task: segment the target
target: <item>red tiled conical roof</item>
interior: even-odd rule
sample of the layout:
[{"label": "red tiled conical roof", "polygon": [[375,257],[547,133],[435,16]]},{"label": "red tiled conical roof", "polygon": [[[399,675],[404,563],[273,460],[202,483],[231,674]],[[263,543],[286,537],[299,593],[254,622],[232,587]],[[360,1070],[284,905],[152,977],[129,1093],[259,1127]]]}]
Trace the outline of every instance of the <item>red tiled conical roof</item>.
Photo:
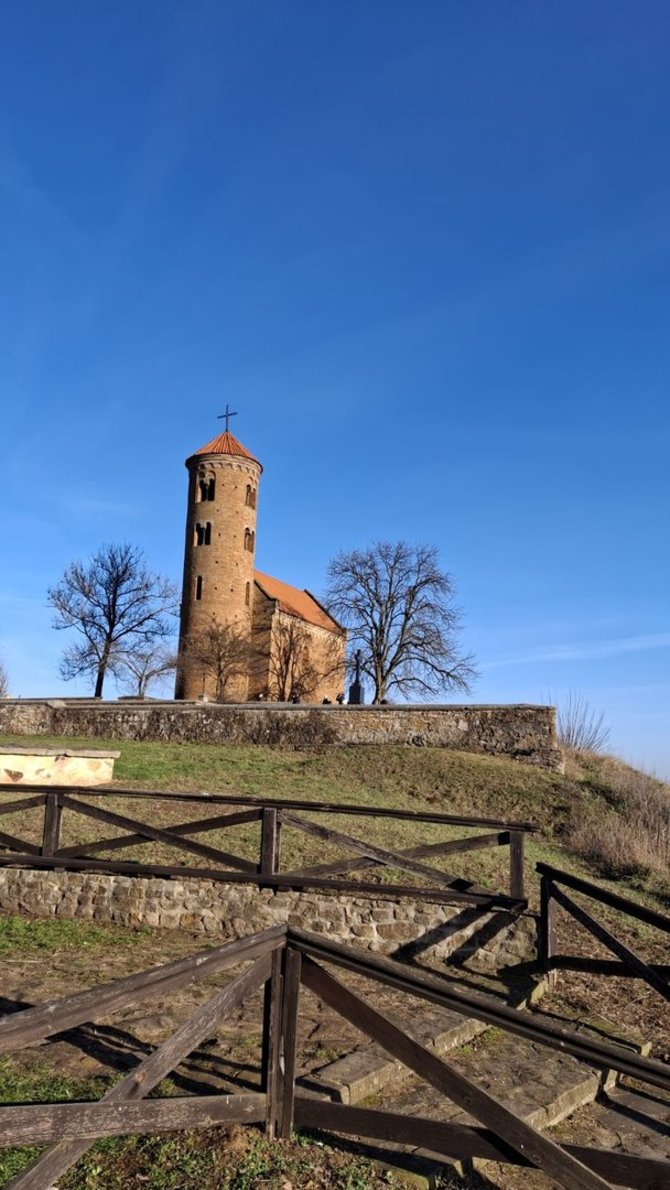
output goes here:
[{"label": "red tiled conical roof", "polygon": [[209,455],[227,455],[247,458],[259,464],[259,462],[230,432],[226,430],[193,453],[190,458]]}]

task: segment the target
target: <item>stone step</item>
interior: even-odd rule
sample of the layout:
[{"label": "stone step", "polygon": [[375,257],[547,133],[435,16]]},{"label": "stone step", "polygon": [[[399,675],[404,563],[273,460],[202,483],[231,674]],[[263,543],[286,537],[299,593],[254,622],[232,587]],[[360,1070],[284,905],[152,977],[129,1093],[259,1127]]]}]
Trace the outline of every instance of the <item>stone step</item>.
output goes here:
[{"label": "stone step", "polygon": [[603,1093],[598,1102],[567,1120],[554,1131],[557,1139],[592,1145],[620,1152],[670,1161],[670,1099],[659,1092],[637,1088],[626,1081]]},{"label": "stone step", "polygon": [[[615,1085],[612,1072],[593,1069],[569,1055],[490,1028],[450,1055],[449,1064],[495,1097],[534,1127],[551,1133],[556,1139],[586,1144],[659,1159],[670,1160],[670,1099],[620,1083]],[[496,1187],[505,1190],[553,1190],[558,1184],[538,1171],[487,1162],[458,1163],[426,1149],[387,1145],[384,1163],[413,1184],[428,1187],[440,1185],[446,1169],[456,1185]],[[471,1125],[477,1121],[414,1076],[402,1087],[377,1095],[374,1105],[407,1115],[418,1115],[452,1123]],[[572,1022],[576,1031],[618,1042],[645,1054],[649,1049],[648,1043],[596,1018],[587,1022]]]},{"label": "stone step", "polygon": [[[343,1103],[355,1104],[378,1093],[391,1084],[397,1086],[411,1076],[411,1072],[374,1043],[364,1043],[310,1073],[302,1082],[303,1087]],[[416,1040],[437,1054],[445,1055],[468,1043],[487,1031],[487,1026],[481,1022],[446,1009],[432,1008],[425,1003],[417,1002],[412,1005],[412,1017],[410,1023],[387,1010],[385,1015]],[[490,975],[476,975],[467,980],[469,986],[514,1007],[524,1008],[538,1000],[544,991],[544,982],[532,982],[527,978],[507,982]],[[456,984],[463,990],[463,980],[456,980]]]},{"label": "stone step", "polygon": [[[350,1052],[315,1071],[307,1080],[311,1090],[322,1091],[335,1101],[354,1105],[380,1092],[390,1084],[398,1085],[412,1073],[373,1042]],[[410,1026],[396,1019],[394,1023],[403,1028],[416,1040],[436,1053],[444,1054],[471,1041],[479,1034],[486,1030],[486,1026],[472,1019],[444,1011],[438,1014],[417,1013]]]}]

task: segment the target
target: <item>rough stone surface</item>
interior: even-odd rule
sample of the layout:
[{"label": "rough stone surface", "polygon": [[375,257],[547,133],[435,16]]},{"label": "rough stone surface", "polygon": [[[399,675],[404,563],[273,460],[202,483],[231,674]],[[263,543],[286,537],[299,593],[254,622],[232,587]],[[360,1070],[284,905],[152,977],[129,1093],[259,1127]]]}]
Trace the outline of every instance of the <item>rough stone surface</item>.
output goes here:
[{"label": "rough stone surface", "polygon": [[74,785],[89,787],[111,783],[113,776],[114,761],[119,755],[118,751],[82,750],[66,750],[46,747],[24,748],[14,747],[0,747],[0,785],[14,786],[29,785],[69,786]]},{"label": "rough stone surface", "polygon": [[192,743],[243,744],[297,747],[365,744],[393,744],[442,747],[503,756],[561,771],[564,760],[557,744],[555,707],[520,705],[373,706],[330,706],[153,702],[96,702],[89,700],[4,700],[0,705],[0,733],[50,735]]},{"label": "rough stone surface", "polygon": [[[241,937],[284,922],[378,953],[406,957],[410,955],[441,959],[452,955],[466,962],[476,949],[478,967],[494,970],[507,963],[534,957],[536,950],[536,919],[529,914],[513,919],[503,911],[492,913],[404,899],[352,899],[343,895],[261,889],[255,886],[193,880],[179,880],[86,873],[7,868],[0,871],[0,911],[23,912],[42,917],[80,918],[129,927],[145,925],[167,929],[180,929],[207,934],[218,940]],[[374,920],[378,914],[392,914],[392,923]]]}]

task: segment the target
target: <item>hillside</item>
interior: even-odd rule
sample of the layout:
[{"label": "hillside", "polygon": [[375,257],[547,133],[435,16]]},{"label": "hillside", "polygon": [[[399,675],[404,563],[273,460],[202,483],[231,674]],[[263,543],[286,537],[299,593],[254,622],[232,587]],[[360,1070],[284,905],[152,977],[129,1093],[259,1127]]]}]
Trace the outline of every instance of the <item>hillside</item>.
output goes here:
[{"label": "hillside", "polygon": [[[577,872],[622,883],[642,894],[652,894],[664,901],[670,896],[670,788],[611,757],[575,754],[568,756],[564,776],[502,758],[425,747],[371,746],[326,749],[316,752],[281,751],[268,747],[190,745],[98,740],[97,746],[119,749],[114,785],[118,787],[181,791],[200,790],[389,806],[399,809],[436,811],[535,821],[541,833],[528,843],[528,861],[542,859]],[[40,744],[89,747],[91,741],[40,737]],[[3,737],[3,742],[27,743],[26,737]],[[487,863],[486,853],[477,853],[471,863]]]}]

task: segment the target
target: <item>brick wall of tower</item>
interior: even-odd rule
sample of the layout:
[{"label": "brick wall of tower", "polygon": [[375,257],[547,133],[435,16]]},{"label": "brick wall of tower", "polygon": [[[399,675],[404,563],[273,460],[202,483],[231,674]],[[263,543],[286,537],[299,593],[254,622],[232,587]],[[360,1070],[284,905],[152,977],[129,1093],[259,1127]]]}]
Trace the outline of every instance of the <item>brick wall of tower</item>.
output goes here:
[{"label": "brick wall of tower", "polygon": [[[256,461],[240,456],[206,455],[195,456],[187,461],[189,480],[180,631],[180,659],[175,694],[177,698],[216,697],[215,676],[191,656],[193,642],[214,622],[232,627],[247,639],[251,638],[258,487],[261,469]],[[248,697],[248,675],[232,680],[226,691],[226,700],[243,701]]]}]

